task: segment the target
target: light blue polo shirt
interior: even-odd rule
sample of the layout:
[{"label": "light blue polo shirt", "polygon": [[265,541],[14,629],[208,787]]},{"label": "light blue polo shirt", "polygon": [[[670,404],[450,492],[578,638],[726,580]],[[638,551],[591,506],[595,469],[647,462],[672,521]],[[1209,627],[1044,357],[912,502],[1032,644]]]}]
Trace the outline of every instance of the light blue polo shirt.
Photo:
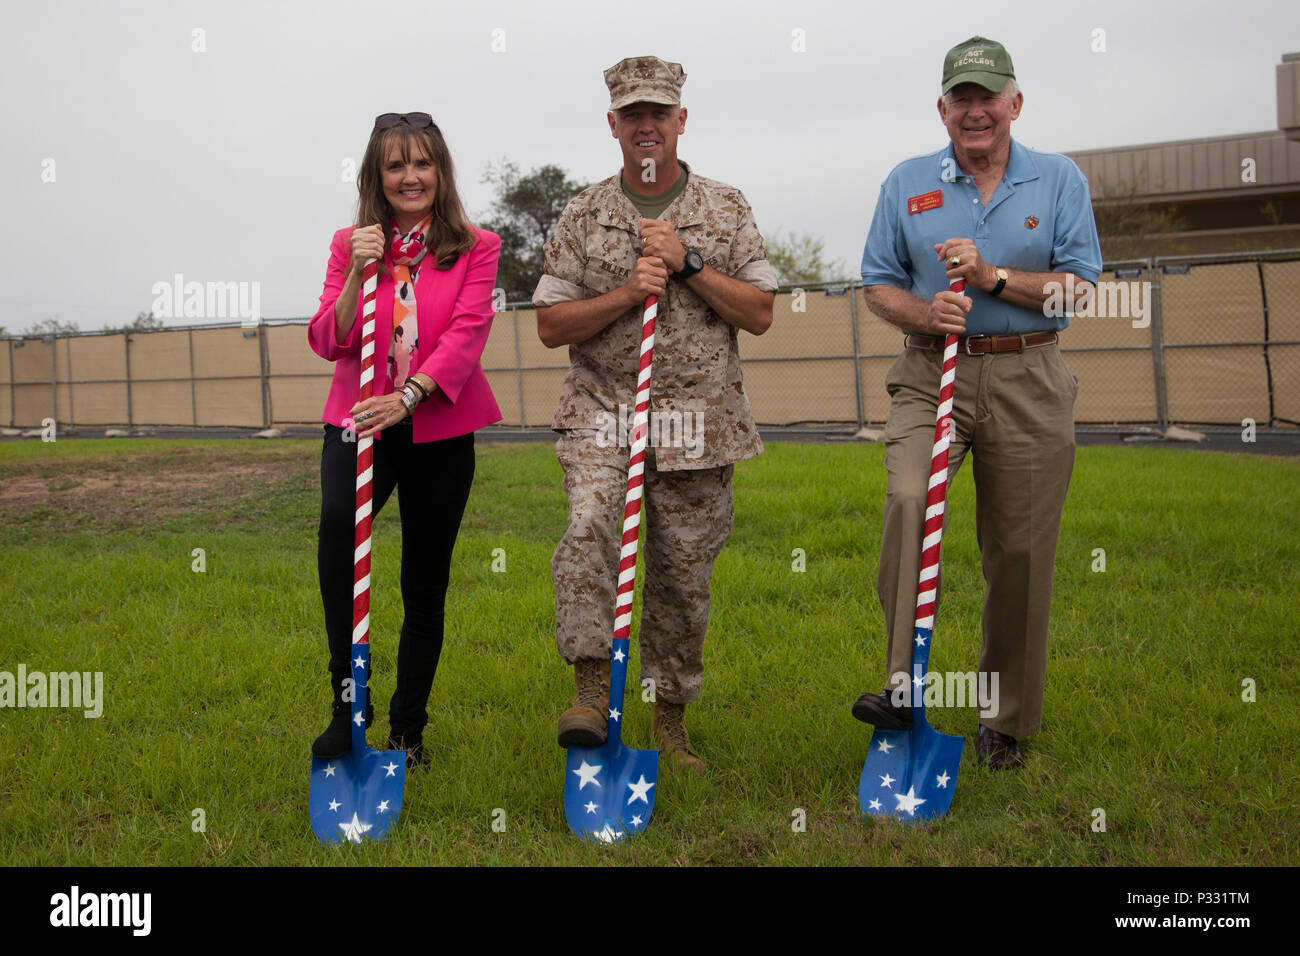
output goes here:
[{"label": "light blue polo shirt", "polygon": [[[883,182],[862,258],[863,284],[888,284],[907,289],[927,301],[949,286],[943,266],[932,247],[951,238],[972,238],[985,261],[1001,267],[1039,272],[1068,271],[1090,282],[1097,282],[1102,262],[1087,180],[1072,160],[1065,156],[1028,149],[1012,139],[1008,167],[987,207],[981,203],[978,187],[957,165],[951,141],[944,149],[900,162]],[[966,289],[974,304],[967,318],[967,334],[1018,333],[1069,326],[1067,317],[1049,318],[1040,310],[1025,309],[973,288]]]}]

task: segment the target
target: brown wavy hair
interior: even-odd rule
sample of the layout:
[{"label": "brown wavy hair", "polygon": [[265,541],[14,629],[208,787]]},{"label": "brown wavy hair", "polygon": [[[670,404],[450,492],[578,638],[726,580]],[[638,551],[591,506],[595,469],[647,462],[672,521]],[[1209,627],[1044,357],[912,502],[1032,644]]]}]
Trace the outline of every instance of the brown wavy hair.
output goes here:
[{"label": "brown wavy hair", "polygon": [[403,162],[409,161],[414,143],[434,165],[437,179],[427,245],[436,270],[450,269],[461,255],[473,248],[476,238],[456,188],[453,162],[443,136],[436,124],[420,129],[401,122],[392,128],[372,130],[357,178],[359,196],[356,223],[357,228],[380,224],[384,227],[386,241],[394,224],[395,213],[384,194],[382,183],[382,166],[393,145],[398,144]]}]

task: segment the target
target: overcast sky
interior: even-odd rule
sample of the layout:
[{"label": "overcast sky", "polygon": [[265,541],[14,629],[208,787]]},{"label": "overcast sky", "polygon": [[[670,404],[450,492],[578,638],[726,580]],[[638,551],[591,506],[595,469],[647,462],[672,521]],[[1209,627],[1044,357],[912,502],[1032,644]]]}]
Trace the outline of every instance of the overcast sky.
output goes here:
[{"label": "overcast sky", "polygon": [[[828,253],[855,272],[881,180],[898,161],[947,142],[935,108],[945,50],[977,32],[1001,41],[1012,54],[1026,103],[1012,135],[1035,149],[1070,150],[1276,129],[1275,68],[1283,53],[1300,50],[1300,5],[1293,0],[1221,2],[994,2],[951,4],[856,2],[468,2],[155,2],[7,4],[0,44],[3,228],[0,232],[0,324],[12,333],[50,316],[92,331],[149,310],[158,281],[260,282],[261,311],[267,317],[310,316],[317,307],[332,232],[352,219],[357,191],[342,175],[347,160],[359,161],[376,113],[432,112],[449,141],[470,215],[486,214],[492,191],[480,181],[488,162],[508,158],[527,168],[553,162],[586,182],[614,173],[621,158],[604,120],[609,98],[601,71],[625,56],[652,54],[684,64],[688,123],[678,153],[700,173],[742,188],[763,231],[811,233],[826,239]],[[1092,52],[1096,29],[1104,30],[1105,52]]]}]

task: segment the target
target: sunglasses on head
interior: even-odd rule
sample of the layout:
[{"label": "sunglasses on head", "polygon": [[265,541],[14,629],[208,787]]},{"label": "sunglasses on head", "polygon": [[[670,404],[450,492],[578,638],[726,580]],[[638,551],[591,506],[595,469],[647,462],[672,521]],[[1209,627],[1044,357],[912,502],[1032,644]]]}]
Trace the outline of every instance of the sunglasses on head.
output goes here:
[{"label": "sunglasses on head", "polygon": [[389,113],[382,114],[376,117],[374,127],[376,129],[385,129],[394,127],[400,123],[404,123],[415,128],[424,128],[436,125],[429,114],[422,112],[414,112],[409,114]]}]

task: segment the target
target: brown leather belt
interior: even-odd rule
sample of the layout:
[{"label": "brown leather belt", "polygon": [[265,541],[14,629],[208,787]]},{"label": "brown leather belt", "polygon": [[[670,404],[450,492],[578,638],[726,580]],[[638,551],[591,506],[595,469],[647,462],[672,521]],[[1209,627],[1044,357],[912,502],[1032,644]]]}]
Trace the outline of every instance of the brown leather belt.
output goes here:
[{"label": "brown leather belt", "polygon": [[[1041,331],[1022,334],[977,335],[959,337],[958,344],[959,352],[964,352],[969,355],[1021,351],[1025,349],[1057,342],[1059,338],[1058,331]],[[905,336],[905,347],[943,352],[945,337],[914,333],[910,333]]]}]

